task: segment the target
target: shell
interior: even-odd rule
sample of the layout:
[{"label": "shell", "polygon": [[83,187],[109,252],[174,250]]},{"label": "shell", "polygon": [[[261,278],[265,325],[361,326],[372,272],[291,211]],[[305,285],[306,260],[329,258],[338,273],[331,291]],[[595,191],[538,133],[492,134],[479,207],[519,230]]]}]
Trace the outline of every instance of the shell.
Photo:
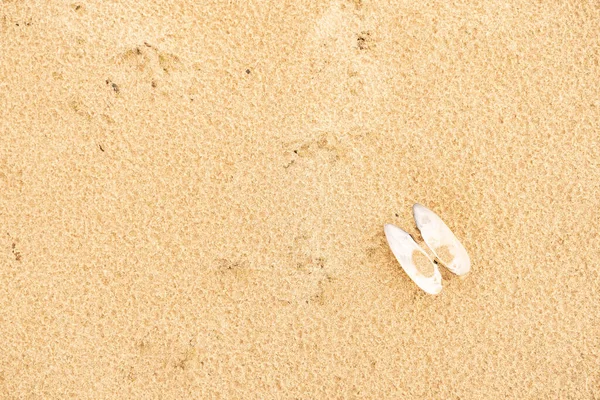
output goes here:
[{"label": "shell", "polygon": [[416,224],[425,242],[430,249],[441,262],[445,266],[452,272],[458,275],[465,275],[470,271],[471,265],[469,256],[465,248],[438,215],[424,206],[416,203],[413,207],[413,213]]},{"label": "shell", "polygon": [[[397,260],[408,275],[422,290],[429,294],[438,294],[442,289],[442,278],[437,266],[423,249],[414,240],[410,235],[401,229],[391,224],[386,224],[384,227],[385,234],[390,247]],[[415,264],[419,262],[419,267]]]}]

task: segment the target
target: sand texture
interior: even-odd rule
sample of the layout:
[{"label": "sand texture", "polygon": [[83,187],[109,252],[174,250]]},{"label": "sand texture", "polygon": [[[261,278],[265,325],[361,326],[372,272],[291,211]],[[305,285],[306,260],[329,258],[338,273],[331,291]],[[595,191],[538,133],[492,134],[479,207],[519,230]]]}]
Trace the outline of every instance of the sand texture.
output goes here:
[{"label": "sand texture", "polygon": [[[0,0],[0,399],[600,399],[600,4],[596,1],[294,1]],[[437,296],[426,295],[404,273],[387,245],[382,225],[389,222],[416,235],[411,206],[417,201],[436,212],[463,243],[472,260],[472,272],[463,280],[442,268],[444,290]]]}]

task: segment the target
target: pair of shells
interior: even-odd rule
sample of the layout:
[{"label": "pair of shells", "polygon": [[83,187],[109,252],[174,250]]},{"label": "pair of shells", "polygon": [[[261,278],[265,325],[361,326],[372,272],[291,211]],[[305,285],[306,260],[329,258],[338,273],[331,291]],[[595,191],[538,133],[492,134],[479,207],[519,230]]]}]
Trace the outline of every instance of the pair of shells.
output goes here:
[{"label": "pair of shells", "polygon": [[[413,213],[416,224],[426,244],[438,260],[452,272],[459,276],[466,275],[470,270],[470,259],[464,247],[443,221],[434,212],[419,204],[414,204]],[[442,289],[442,278],[437,266],[426,252],[415,241],[410,234],[391,224],[385,224],[384,229],[390,248],[404,270],[415,283],[428,294],[438,294]]]}]

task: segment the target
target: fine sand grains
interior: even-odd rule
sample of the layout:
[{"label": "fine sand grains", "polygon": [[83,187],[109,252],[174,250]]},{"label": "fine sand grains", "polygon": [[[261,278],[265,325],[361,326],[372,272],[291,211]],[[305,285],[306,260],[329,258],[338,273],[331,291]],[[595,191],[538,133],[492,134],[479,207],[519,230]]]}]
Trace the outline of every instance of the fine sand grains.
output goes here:
[{"label": "fine sand grains", "polygon": [[419,273],[428,278],[434,276],[434,267],[431,261],[428,257],[418,250],[414,250],[412,256],[412,260],[415,266]]},{"label": "fine sand grains", "polygon": [[435,253],[438,258],[444,265],[448,265],[454,260],[454,256],[452,252],[450,250],[449,246],[441,246],[435,249]]}]

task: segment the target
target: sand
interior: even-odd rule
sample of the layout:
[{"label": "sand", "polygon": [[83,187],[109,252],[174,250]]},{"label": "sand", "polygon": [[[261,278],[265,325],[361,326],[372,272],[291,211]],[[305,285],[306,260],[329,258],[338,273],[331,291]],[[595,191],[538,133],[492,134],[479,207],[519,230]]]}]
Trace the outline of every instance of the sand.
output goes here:
[{"label": "sand", "polygon": [[[2,1],[0,12],[0,398],[151,399],[600,399],[600,142],[600,9],[597,2],[507,2],[245,1]],[[472,260],[472,272],[463,280],[442,269],[444,290],[437,296],[425,295],[404,273],[387,246],[382,226],[388,222],[415,233],[411,207],[415,201],[432,208],[463,242]]]},{"label": "sand", "polygon": [[411,259],[418,273],[423,276],[428,278],[433,277],[434,273],[434,265],[432,264],[432,260],[428,258],[425,254],[417,250],[413,250]]}]

